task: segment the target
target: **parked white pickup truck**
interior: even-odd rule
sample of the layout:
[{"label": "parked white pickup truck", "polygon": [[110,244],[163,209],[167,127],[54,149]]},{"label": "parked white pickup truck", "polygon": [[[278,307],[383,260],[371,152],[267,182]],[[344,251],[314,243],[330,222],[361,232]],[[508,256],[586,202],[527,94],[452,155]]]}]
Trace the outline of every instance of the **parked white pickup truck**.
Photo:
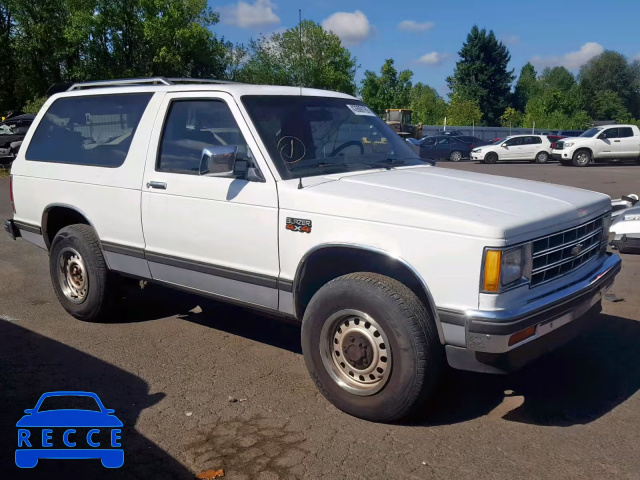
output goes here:
[{"label": "parked white pickup truck", "polygon": [[118,316],[118,283],[125,277],[141,279],[301,320],[302,346],[308,370],[323,395],[344,412],[370,420],[394,421],[416,410],[437,386],[445,361],[455,368],[487,372],[508,372],[573,337],[600,311],[602,294],[611,286],[620,268],[620,258],[607,252],[611,205],[606,195],[554,185],[439,168],[424,163],[386,123],[355,97],[320,90],[213,82],[193,84],[159,78],[77,84],[45,102],[12,167],[11,187],[14,216],[4,224],[12,238],[21,237],[49,251],[52,285],[63,307],[76,318],[87,321],[107,321]]},{"label": "parked white pickup truck", "polygon": [[552,157],[565,166],[571,166],[584,167],[593,162],[598,163],[614,161],[631,161],[640,163],[640,131],[636,125],[608,125],[591,128],[579,136],[558,141],[552,152]]}]

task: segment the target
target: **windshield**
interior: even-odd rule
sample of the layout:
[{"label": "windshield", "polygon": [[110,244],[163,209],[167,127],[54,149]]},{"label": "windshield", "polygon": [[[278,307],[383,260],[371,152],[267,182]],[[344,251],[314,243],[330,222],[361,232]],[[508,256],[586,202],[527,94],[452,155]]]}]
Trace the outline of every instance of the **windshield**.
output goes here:
[{"label": "windshield", "polygon": [[603,129],[600,128],[591,128],[580,135],[580,137],[593,137],[597,134]]},{"label": "windshield", "polygon": [[242,100],[262,140],[282,177],[286,179],[375,168],[424,164],[406,141],[402,139],[379,117],[361,102],[351,99],[327,97],[292,96],[243,96]]},{"label": "windshield", "polygon": [[497,138],[499,139],[495,139],[492,143],[493,145],[498,144],[506,140],[506,137],[505,139],[501,138]]},{"label": "windshield", "polygon": [[38,410],[39,412],[56,410],[73,409],[96,411],[101,411],[99,406],[93,397],[82,395],[66,395],[62,396],[51,396],[44,399]]}]

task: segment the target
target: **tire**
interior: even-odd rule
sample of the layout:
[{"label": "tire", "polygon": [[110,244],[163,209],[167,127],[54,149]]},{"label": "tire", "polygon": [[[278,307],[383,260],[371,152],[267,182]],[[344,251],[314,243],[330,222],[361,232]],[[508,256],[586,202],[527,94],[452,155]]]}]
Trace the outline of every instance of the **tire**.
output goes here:
[{"label": "tire", "polygon": [[549,158],[549,154],[545,151],[541,151],[536,155],[535,159],[535,163],[542,164],[544,164],[548,162]]},{"label": "tire", "polygon": [[444,362],[444,351],[440,343],[434,322],[424,305],[410,289],[397,281],[379,274],[361,272],[338,277],[325,285],[314,295],[306,310],[302,324],[302,349],[308,370],[315,384],[328,401],[346,413],[367,420],[379,422],[393,422],[414,413],[430,395],[437,385]]},{"label": "tire", "polygon": [[101,322],[109,319],[117,299],[116,293],[118,289],[118,277],[109,271],[101,251],[98,238],[92,227],[82,224],[75,224],[63,228],[56,235],[52,243],[50,251],[50,274],[54,289],[61,304],[68,313],[79,320],[95,322]]},{"label": "tire", "polygon": [[579,150],[574,153],[572,160],[572,164],[577,167],[584,167],[588,166],[591,162],[592,158],[591,153],[587,150]]},{"label": "tire", "polygon": [[458,162],[462,160],[463,156],[461,152],[459,151],[452,151],[449,156],[449,161],[456,162]]},{"label": "tire", "polygon": [[494,152],[489,152],[485,157],[485,163],[490,164],[495,164],[498,160],[498,155]]}]

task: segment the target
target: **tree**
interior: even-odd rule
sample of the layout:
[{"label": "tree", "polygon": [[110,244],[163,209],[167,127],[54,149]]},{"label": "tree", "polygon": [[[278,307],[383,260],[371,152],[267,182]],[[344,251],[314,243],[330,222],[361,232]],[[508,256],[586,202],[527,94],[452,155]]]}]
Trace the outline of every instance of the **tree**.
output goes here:
[{"label": "tree", "polygon": [[365,71],[364,78],[361,83],[360,94],[364,102],[368,104],[378,115],[384,115],[385,109],[396,108],[409,108],[411,100],[411,90],[412,88],[411,79],[414,73],[409,70],[400,71],[399,75],[395,68],[393,59],[387,59],[382,67],[380,76],[369,70]]},{"label": "tree", "polygon": [[422,123],[426,125],[441,125],[446,115],[447,105],[443,98],[432,88],[419,82],[412,87],[410,97],[410,107],[413,111],[412,119],[413,123]]},{"label": "tree", "polygon": [[615,120],[621,123],[626,123],[631,121],[632,116],[625,106],[623,99],[621,98],[619,94],[611,90],[606,90],[602,91],[599,91],[597,96],[593,98],[591,105],[591,110],[595,118],[603,120]]},{"label": "tree", "polygon": [[14,24],[12,16],[12,12],[9,3],[5,0],[0,0],[0,65],[2,65],[3,72],[0,76],[0,113],[10,109],[14,109],[19,107],[15,97],[15,61],[13,47],[13,36]]},{"label": "tree", "polygon": [[[601,116],[606,112],[612,112],[609,108],[602,108],[602,101],[597,108],[595,100],[605,92],[612,92],[616,94],[624,107],[634,116],[640,116],[640,66],[636,62],[629,64],[624,56],[617,52],[611,51],[606,51],[587,62],[581,69],[577,76],[585,98],[594,99],[594,103],[589,105],[589,112],[597,119],[608,119]],[[614,100],[611,94],[607,93],[608,101]]]},{"label": "tree", "polygon": [[306,19],[302,24],[302,43],[300,39],[300,31],[298,27],[291,28],[282,33],[275,33],[270,36],[250,41],[248,49],[248,60],[236,75],[240,80],[255,83],[310,87],[341,91],[350,94],[355,94],[356,88],[355,82],[356,60],[347,49],[343,47],[340,40],[334,33],[326,31],[318,24]]},{"label": "tree", "polygon": [[524,111],[526,105],[530,97],[534,94],[537,87],[537,74],[533,65],[529,62],[523,66],[515,89],[513,103],[516,110]]},{"label": "tree", "polygon": [[504,113],[500,118],[500,125],[503,127],[520,127],[524,119],[524,115],[519,111],[511,107],[507,107]]},{"label": "tree", "polygon": [[483,121],[489,125],[496,125],[509,103],[511,84],[514,79],[513,70],[508,70],[508,64],[511,58],[507,47],[501,42],[497,40],[493,31],[481,30],[474,24],[459,54],[461,60],[457,62],[453,76],[447,78],[447,82],[454,96],[469,100],[476,101],[483,113]]},{"label": "tree", "polygon": [[450,125],[459,126],[476,125],[480,124],[483,115],[477,101],[470,100],[454,95],[447,109],[447,123]]}]

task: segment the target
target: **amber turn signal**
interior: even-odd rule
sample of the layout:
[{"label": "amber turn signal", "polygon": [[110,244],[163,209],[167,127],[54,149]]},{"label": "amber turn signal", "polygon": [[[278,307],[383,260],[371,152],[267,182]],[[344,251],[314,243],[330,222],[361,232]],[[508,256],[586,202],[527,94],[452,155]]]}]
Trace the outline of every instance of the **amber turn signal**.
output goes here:
[{"label": "amber turn signal", "polygon": [[535,335],[536,331],[536,326],[531,326],[521,331],[516,333],[509,338],[508,347],[519,343]]},{"label": "amber turn signal", "polygon": [[483,290],[486,292],[496,292],[499,290],[501,261],[502,252],[498,250],[487,250],[485,254],[484,274],[483,283]]}]

